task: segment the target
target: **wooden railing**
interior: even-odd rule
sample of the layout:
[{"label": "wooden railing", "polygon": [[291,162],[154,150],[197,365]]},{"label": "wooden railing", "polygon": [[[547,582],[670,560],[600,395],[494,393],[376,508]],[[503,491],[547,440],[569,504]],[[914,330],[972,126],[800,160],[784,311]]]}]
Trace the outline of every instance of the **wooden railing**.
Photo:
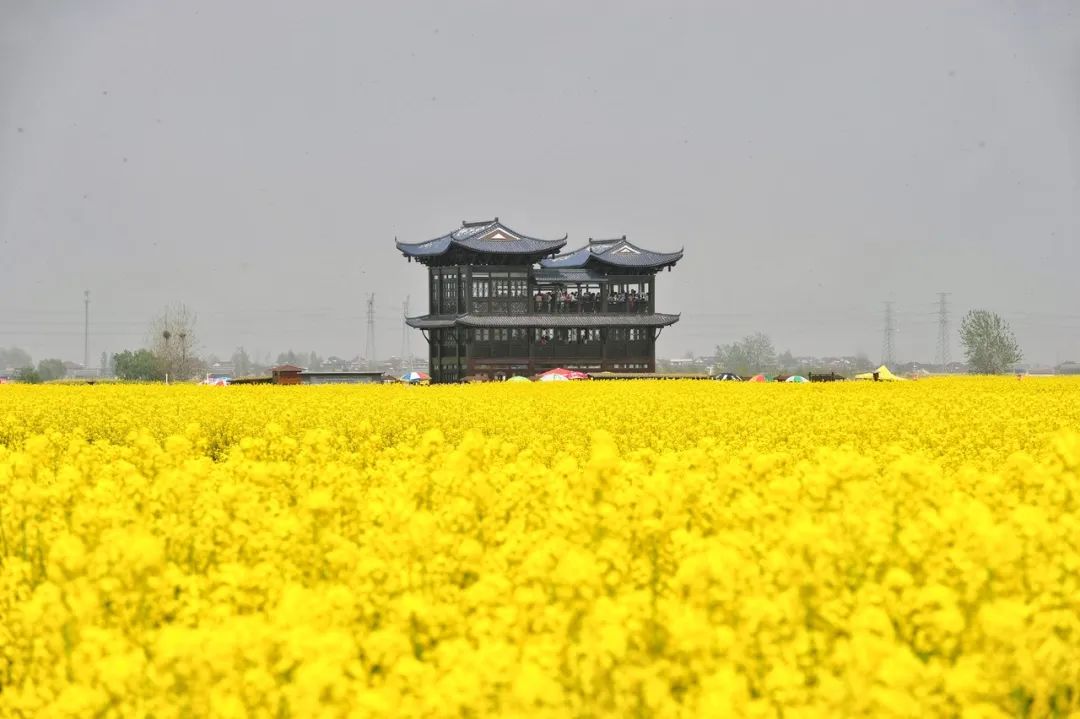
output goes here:
[{"label": "wooden railing", "polygon": [[548,314],[600,313],[604,312],[621,314],[625,313],[646,314],[651,312],[650,303],[646,301],[628,301],[617,302],[609,299],[606,309],[600,300],[585,300],[573,301],[551,300],[533,300],[532,305],[534,313]]}]

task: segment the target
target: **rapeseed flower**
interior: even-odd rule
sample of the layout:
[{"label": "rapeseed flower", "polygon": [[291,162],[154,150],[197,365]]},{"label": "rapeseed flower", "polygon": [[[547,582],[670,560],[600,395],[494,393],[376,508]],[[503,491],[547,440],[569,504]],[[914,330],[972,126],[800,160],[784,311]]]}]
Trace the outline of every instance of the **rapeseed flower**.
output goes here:
[{"label": "rapeseed flower", "polygon": [[899,384],[769,385],[681,382],[449,387],[212,388],[176,386],[0,387],[0,716],[612,716],[1071,716],[1080,708],[1080,382],[960,378]]}]

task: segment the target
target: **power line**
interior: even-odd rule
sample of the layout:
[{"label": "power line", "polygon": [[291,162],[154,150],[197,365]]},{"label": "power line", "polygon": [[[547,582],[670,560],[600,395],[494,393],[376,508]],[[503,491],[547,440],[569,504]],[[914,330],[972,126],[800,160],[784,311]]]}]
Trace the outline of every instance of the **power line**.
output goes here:
[{"label": "power line", "polygon": [[89,307],[90,303],[89,294],[90,296],[89,290],[84,290],[84,359],[83,368],[89,368]]},{"label": "power line", "polygon": [[894,363],[895,359],[895,337],[896,329],[894,319],[893,301],[885,301],[885,306],[884,329],[883,333],[882,354],[882,364],[887,366]]},{"label": "power line", "polygon": [[939,292],[938,315],[938,333],[936,359],[937,363],[943,371],[951,361],[949,337],[949,312],[948,299],[949,292]]},{"label": "power line", "polygon": [[375,336],[375,294],[371,293],[367,302],[367,317],[365,351],[365,357],[368,369],[372,369],[374,365],[376,353]]}]

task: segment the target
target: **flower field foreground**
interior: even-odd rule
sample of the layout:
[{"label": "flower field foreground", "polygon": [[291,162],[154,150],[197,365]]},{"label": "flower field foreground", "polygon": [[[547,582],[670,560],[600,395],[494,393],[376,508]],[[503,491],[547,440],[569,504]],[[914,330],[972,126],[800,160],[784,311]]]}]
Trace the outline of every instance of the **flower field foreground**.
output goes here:
[{"label": "flower field foreground", "polygon": [[196,387],[192,386],[0,387],[0,716],[521,717],[1078,716],[1080,704],[1080,381],[963,378],[898,384],[768,385],[692,382],[581,383],[447,387]]}]

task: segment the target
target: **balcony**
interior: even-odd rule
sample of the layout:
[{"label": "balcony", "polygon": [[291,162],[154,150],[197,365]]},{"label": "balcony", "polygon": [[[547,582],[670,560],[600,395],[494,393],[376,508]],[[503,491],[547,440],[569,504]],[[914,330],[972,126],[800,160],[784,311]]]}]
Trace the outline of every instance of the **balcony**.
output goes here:
[{"label": "balcony", "polygon": [[612,299],[608,299],[607,312],[616,313],[645,314],[650,313],[650,302],[646,299],[639,299],[635,297],[620,301]]},{"label": "balcony", "polygon": [[[534,299],[532,305],[534,313],[543,314],[562,314],[599,313],[605,311],[601,300],[584,299],[580,300],[572,299],[568,301],[554,299],[548,300],[540,300]],[[613,313],[623,313],[646,314],[650,313],[649,301],[640,300],[624,300],[620,302],[615,300],[609,300],[607,305],[606,312]]]}]

